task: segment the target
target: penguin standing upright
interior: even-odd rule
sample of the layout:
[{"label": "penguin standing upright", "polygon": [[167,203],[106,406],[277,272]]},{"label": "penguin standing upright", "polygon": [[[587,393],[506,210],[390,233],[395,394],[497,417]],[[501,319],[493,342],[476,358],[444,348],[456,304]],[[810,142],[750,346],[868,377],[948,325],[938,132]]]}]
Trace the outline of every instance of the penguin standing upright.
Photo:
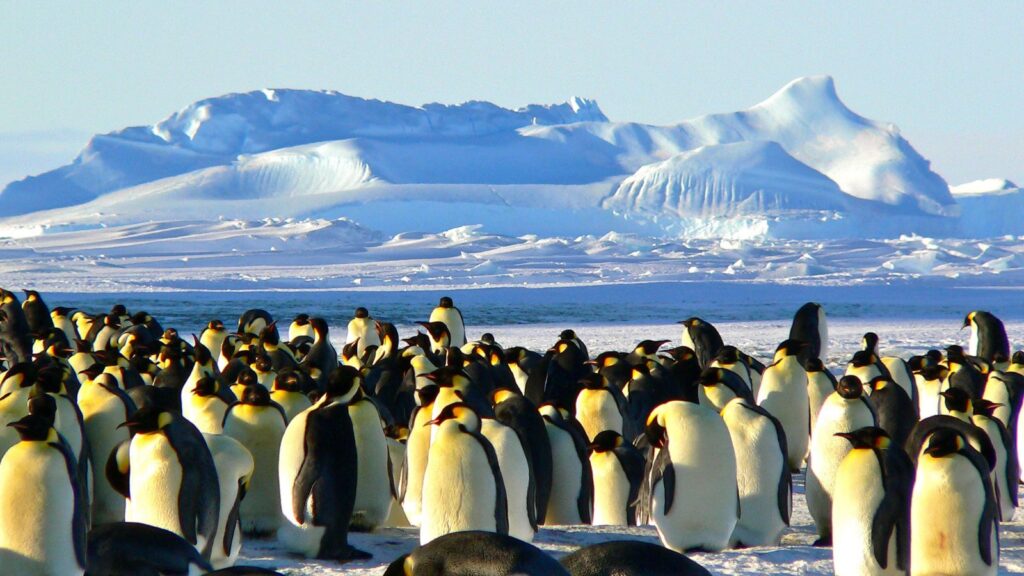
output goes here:
[{"label": "penguin standing upright", "polygon": [[32,362],[32,339],[30,335],[30,329],[24,311],[16,296],[11,292],[0,288],[0,349],[10,365],[25,362]]},{"label": "penguin standing upright", "polygon": [[707,368],[713,360],[724,343],[716,328],[711,324],[698,317],[692,317],[678,323],[684,326],[681,337],[681,345],[693,350],[696,355],[701,369]]},{"label": "penguin standing upright", "polygon": [[868,383],[871,392],[868,398],[874,408],[877,418],[877,425],[887,432],[892,442],[900,446],[904,445],[914,427],[919,420],[917,405],[909,396],[904,389],[885,376],[878,376]]},{"label": "penguin standing upright", "polygon": [[86,504],[77,475],[75,457],[46,418],[36,415],[29,415],[9,425],[16,429],[21,440],[7,452],[0,463],[0,563],[5,573],[29,576],[82,575],[85,567],[87,518]]},{"label": "penguin standing upright", "polygon": [[645,475],[645,463],[643,454],[635,447],[624,439],[618,432],[608,430],[598,434],[588,446],[591,453],[589,458],[594,484],[594,500],[592,525],[632,526],[637,524],[635,509]]},{"label": "penguin standing upright", "polygon": [[950,574],[968,574],[976,576],[996,575],[999,566],[998,506],[989,475],[989,466],[985,459],[969,445],[960,433],[948,428],[939,428],[931,435],[918,460],[911,502],[911,575]]},{"label": "penguin standing upright", "polygon": [[216,319],[209,322],[200,335],[199,341],[211,352],[215,363],[219,363],[223,345],[228,336],[228,332],[222,321]]},{"label": "penguin standing upright", "polygon": [[646,432],[655,455],[650,461],[649,475],[645,479],[645,494],[641,495],[640,505],[646,507],[664,546],[680,552],[692,549],[718,551],[727,547],[736,526],[740,511],[736,459],[728,429],[718,413],[704,406],[682,401],[671,401],[657,407],[650,415]]},{"label": "penguin standing upright", "polygon": [[535,503],[535,518],[538,523],[544,522],[552,488],[553,476],[552,451],[544,422],[535,405],[525,397],[506,389],[495,391],[492,397],[494,404],[494,418],[515,430],[520,439],[528,461],[531,474],[536,484]]},{"label": "penguin standing upright", "polygon": [[805,488],[808,510],[814,521],[819,535],[818,545],[829,545],[832,537],[832,520],[831,516],[833,492],[836,471],[842,460],[851,449],[850,442],[834,434],[877,425],[877,418],[873,408],[863,391],[863,385],[856,376],[845,376],[838,381],[836,392],[829,396],[819,413],[815,429],[812,433]]},{"label": "penguin standing upright", "polygon": [[544,404],[538,409],[543,418],[551,446],[553,468],[552,489],[545,517],[545,525],[578,525],[591,523],[594,485],[587,452],[588,439],[582,427],[565,409],[561,409],[551,404]]},{"label": "penguin standing upright", "polygon": [[354,430],[347,404],[359,392],[357,371],[348,367],[340,367],[333,370],[328,377],[323,396],[314,405],[291,420],[282,439],[279,463],[279,477],[282,511],[288,521],[278,530],[278,538],[291,552],[314,558],[344,561],[370,558],[369,554],[348,545],[348,531],[355,502],[359,464]]},{"label": "penguin standing upright", "polygon": [[455,306],[451,297],[445,296],[440,298],[438,306],[432,311],[429,320],[431,322],[442,322],[447,326],[450,337],[451,346],[460,347],[466,344],[465,326],[463,317],[461,311]]},{"label": "penguin standing upright", "polygon": [[767,367],[764,373],[756,402],[780,421],[785,431],[789,453],[787,459],[791,471],[798,472],[808,451],[810,408],[807,386],[807,373],[799,361],[798,355],[805,345],[800,341],[786,340],[778,346],[773,364]]},{"label": "penguin standing upright", "polygon": [[810,411],[810,430],[813,430],[817,420],[817,416],[827,397],[835,391],[837,383],[835,376],[827,369],[819,358],[810,358],[804,365],[808,381],[808,395]]},{"label": "penguin standing upright", "polygon": [[221,504],[215,540],[210,559],[212,566],[217,569],[226,568],[234,565],[242,546],[240,518],[240,507],[249,487],[254,468],[254,460],[249,450],[232,437],[221,434],[203,434],[205,440],[213,458],[216,470]]},{"label": "penguin standing upright", "polygon": [[999,318],[988,311],[971,311],[964,319],[963,327],[971,329],[968,354],[982,359],[991,363],[998,355],[1005,359],[1010,358],[1010,347],[1004,324]]},{"label": "penguin standing upright", "polygon": [[346,345],[357,341],[357,356],[361,356],[368,347],[381,345],[381,341],[379,337],[374,319],[370,316],[369,312],[365,307],[360,307],[355,310],[353,319],[348,323],[346,341]]},{"label": "penguin standing upright", "polygon": [[852,449],[842,460],[836,472],[832,509],[833,531],[833,564],[837,576],[880,575],[905,575],[909,567],[910,545],[910,501],[914,478],[914,466],[900,445],[893,443],[883,429],[876,427],[866,427],[852,431],[835,433],[852,444]]},{"label": "penguin standing upright", "polygon": [[609,385],[603,376],[597,373],[586,375],[581,381],[584,387],[579,393],[575,402],[575,414],[589,440],[593,440],[599,433],[609,429],[621,434],[624,432],[624,412],[626,408],[626,400],[621,390]]},{"label": "penguin standing upright", "polygon": [[430,423],[432,419],[433,404],[439,390],[436,385],[431,384],[420,389],[416,392],[418,404],[411,415],[409,423],[409,435],[406,442],[405,462],[399,484],[399,500],[410,524],[416,527],[420,526],[421,514],[423,480],[429,455],[431,436]]},{"label": "penguin standing upright", "polygon": [[480,432],[481,424],[480,418],[467,404],[459,402],[446,406],[431,423],[438,431],[431,445],[423,483],[420,541],[421,545],[449,533],[470,530],[480,530],[506,535],[509,529],[508,510],[503,478],[494,448]]},{"label": "penguin standing upright", "polygon": [[22,304],[29,330],[33,333],[42,333],[54,326],[50,311],[38,292],[33,290],[24,290],[26,297]]},{"label": "penguin standing upright", "polygon": [[136,409],[134,401],[122,390],[118,388],[115,378],[109,374],[101,373],[92,378],[86,379],[79,392],[77,402],[83,416],[83,422],[87,440],[93,455],[91,459],[94,483],[94,495],[91,513],[92,522],[97,525],[106,523],[123,521],[125,517],[125,499],[109,482],[104,472],[107,456],[121,443],[130,440],[128,430],[119,425],[131,418]]},{"label": "penguin standing upright", "polygon": [[277,373],[270,395],[272,401],[283,408],[287,423],[291,421],[296,415],[309,408],[313,404],[303,391],[303,382],[304,374],[296,370],[288,370]]},{"label": "penguin standing upright", "polygon": [[502,474],[506,496],[508,519],[508,534],[525,542],[532,542],[538,529],[536,514],[536,483],[529,464],[523,444],[515,430],[499,421],[484,417],[481,421],[481,433],[491,443]]},{"label": "penguin standing upright", "polygon": [[362,376],[356,376],[357,391],[347,404],[355,438],[357,455],[359,462],[357,473],[356,496],[350,525],[352,530],[371,531],[382,524],[388,518],[391,501],[391,481],[387,440],[382,425],[380,411],[372,399],[366,396],[362,388]]},{"label": "penguin standing upright", "polygon": [[994,487],[999,505],[1001,522],[1010,522],[1013,518],[1018,502],[1018,488],[1020,476],[1020,469],[1013,438],[1000,420],[994,416],[997,405],[987,400],[979,399],[974,404],[973,424],[984,431],[990,439],[995,451],[996,461],[992,471]]},{"label": "penguin standing upright", "polygon": [[792,506],[792,477],[786,459],[788,455],[784,430],[778,420],[747,398],[737,397],[726,404],[721,413],[732,440],[738,474],[737,480],[740,502],[740,515],[730,540],[733,545],[752,546],[776,545],[780,542],[783,530],[789,525]]},{"label": "penguin standing upright", "polygon": [[283,409],[273,401],[265,388],[258,384],[246,389],[242,394],[239,402],[229,408],[224,418],[223,433],[237,440],[249,450],[254,460],[251,488],[243,501],[239,512],[242,522],[243,534],[260,536],[271,534],[279,528],[283,519],[281,510],[278,465],[282,439],[287,425],[287,420]]},{"label": "penguin standing upright", "polygon": [[802,350],[799,356],[804,365],[810,358],[817,358],[823,362],[826,360],[829,346],[827,317],[823,306],[813,302],[807,302],[795,313],[789,335],[789,339],[802,341],[807,343],[807,347]]},{"label": "penguin standing upright", "polygon": [[220,493],[214,460],[202,435],[187,419],[156,407],[143,407],[124,423],[133,435],[131,440],[120,445],[111,453],[107,463],[106,472],[109,482],[128,499],[125,521],[148,524],[169,530],[185,538],[209,560],[213,550],[220,512]]}]

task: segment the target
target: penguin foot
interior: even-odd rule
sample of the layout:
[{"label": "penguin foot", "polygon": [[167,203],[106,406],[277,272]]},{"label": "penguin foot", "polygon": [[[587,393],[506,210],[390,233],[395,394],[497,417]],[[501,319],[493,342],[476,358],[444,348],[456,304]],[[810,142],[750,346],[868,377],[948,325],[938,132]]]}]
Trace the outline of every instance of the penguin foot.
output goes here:
[{"label": "penguin foot", "polygon": [[813,546],[816,547],[832,547],[832,540],[831,536],[823,536],[814,541]]}]

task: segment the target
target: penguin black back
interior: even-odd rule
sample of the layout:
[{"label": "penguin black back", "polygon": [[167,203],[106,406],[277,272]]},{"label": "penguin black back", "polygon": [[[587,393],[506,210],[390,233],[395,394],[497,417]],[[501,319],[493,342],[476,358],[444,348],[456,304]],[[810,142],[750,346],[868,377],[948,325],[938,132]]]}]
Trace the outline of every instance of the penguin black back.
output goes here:
[{"label": "penguin black back", "polygon": [[582,548],[562,558],[560,562],[569,572],[570,576],[711,576],[710,572],[696,562],[679,553],[659,545],[640,541],[610,541]]},{"label": "penguin black back", "polygon": [[454,532],[440,537],[406,555],[395,560],[383,574],[386,576],[568,576],[568,572],[554,559],[535,546],[509,536],[480,531]]}]

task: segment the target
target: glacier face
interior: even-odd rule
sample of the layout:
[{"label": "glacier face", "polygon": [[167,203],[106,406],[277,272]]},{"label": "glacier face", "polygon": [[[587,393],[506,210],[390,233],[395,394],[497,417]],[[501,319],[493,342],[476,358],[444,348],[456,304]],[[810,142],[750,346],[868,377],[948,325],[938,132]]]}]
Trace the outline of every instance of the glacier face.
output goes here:
[{"label": "glacier face", "polygon": [[[155,124],[96,136],[71,164],[8,185],[0,195],[0,205],[7,229],[47,226],[82,226],[177,218],[339,217],[357,213],[388,222],[373,212],[372,206],[415,217],[398,219],[425,232],[454,224],[497,223],[505,233],[537,233],[530,224],[541,222],[547,227],[572,219],[572,231],[602,234],[615,229],[698,236],[867,236],[954,229],[960,207],[945,182],[892,126],[862,118],[843,105],[829,76],[796,79],[763,102],[739,112],[710,115],[668,126],[609,121],[594,101],[578,98],[554,105],[507,109],[485,102],[413,107],[326,91],[266,90],[222,96],[197,102]],[[550,212],[552,217],[523,218],[531,213]],[[459,206],[457,214],[447,213],[446,205]]]}]

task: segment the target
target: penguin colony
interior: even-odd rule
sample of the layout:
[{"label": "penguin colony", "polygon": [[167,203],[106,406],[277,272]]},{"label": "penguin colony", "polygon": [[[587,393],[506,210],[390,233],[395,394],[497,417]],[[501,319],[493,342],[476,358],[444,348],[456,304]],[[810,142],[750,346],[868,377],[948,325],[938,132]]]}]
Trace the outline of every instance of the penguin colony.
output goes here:
[{"label": "penguin colony", "polygon": [[[302,314],[284,330],[264,309],[243,312],[234,331],[217,319],[189,341],[148,314],[116,305],[106,315],[46,305],[38,292],[26,291],[25,301],[0,288],[0,563],[5,573],[24,575],[275,574],[267,569],[234,566],[243,538],[276,538],[294,555],[345,562],[370,557],[348,543],[348,533],[386,526],[418,527],[421,547],[391,562],[385,575],[708,574],[683,552],[778,544],[790,520],[793,473],[806,468],[806,500],[822,546],[832,546],[836,574],[997,574],[999,556],[998,523],[1012,519],[1017,506],[1024,352],[1013,353],[1000,319],[982,310],[966,315],[970,347],[951,346],[906,359],[880,356],[877,334],[868,333],[838,380],[829,368],[827,319],[821,306],[810,302],[796,312],[790,333],[767,364],[724,342],[712,324],[697,317],[682,321],[681,346],[665,348],[669,341],[642,341],[629,352],[607,351],[594,355],[571,329],[543,353],[497,343],[491,333],[469,342],[460,310],[445,296],[416,334],[401,340],[395,327],[357,308],[340,352],[332,346],[326,319]],[[557,561],[530,544],[541,525],[654,525],[664,546],[614,541],[585,548]]]}]

